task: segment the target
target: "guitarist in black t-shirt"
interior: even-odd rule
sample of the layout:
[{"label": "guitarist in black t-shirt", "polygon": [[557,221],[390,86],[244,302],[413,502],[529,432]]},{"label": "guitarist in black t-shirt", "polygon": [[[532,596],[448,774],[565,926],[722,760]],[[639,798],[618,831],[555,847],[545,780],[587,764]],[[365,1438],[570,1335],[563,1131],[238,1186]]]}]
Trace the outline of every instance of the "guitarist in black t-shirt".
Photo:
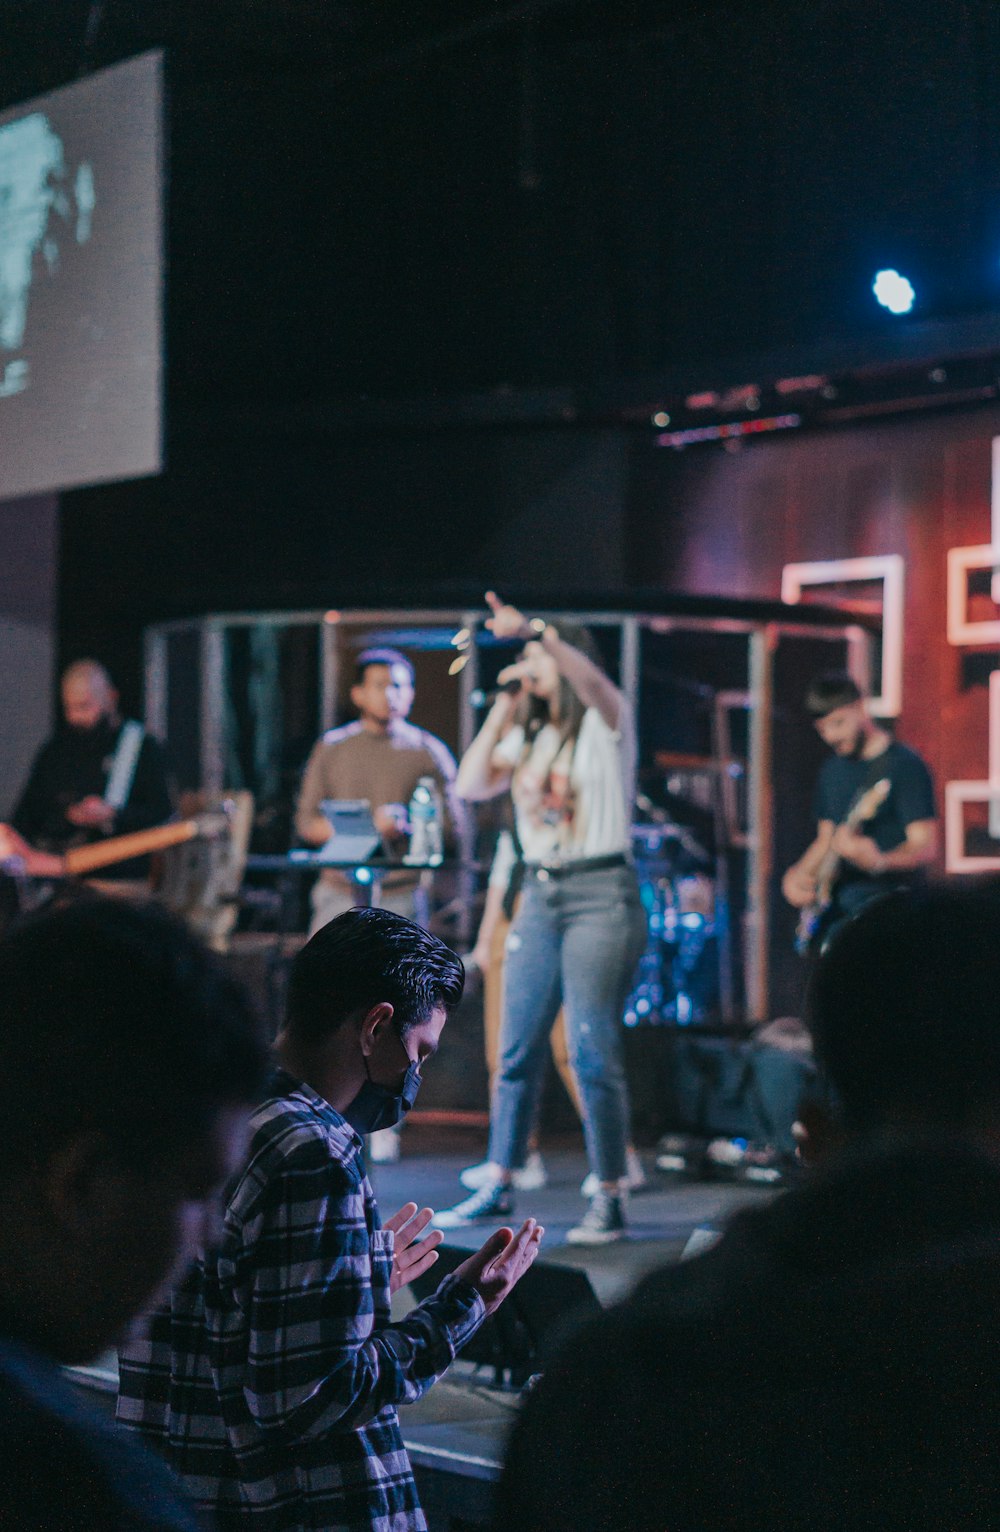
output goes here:
[{"label": "guitarist in black t-shirt", "polygon": [[924,761],[912,750],[898,742],[872,719],[859,689],[848,673],[828,671],[812,679],[804,703],[820,737],[833,753],[821,769],[815,798],[816,838],[785,874],[781,885],[786,900],[802,912],[799,930],[799,950],[813,950],[835,923],[856,914],[867,901],[889,889],[913,881],[936,856],[937,828],[933,783]]}]

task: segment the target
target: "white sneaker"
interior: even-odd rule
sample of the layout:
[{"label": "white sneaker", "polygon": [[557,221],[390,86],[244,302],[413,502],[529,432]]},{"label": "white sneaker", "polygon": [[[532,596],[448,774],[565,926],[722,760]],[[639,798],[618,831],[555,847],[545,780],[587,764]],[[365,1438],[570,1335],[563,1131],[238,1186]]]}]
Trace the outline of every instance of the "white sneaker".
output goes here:
[{"label": "white sneaker", "polygon": [[747,1141],[739,1138],[730,1139],[724,1138],[717,1138],[710,1141],[705,1152],[705,1157],[710,1166],[727,1170],[740,1168],[746,1160],[747,1148]]},{"label": "white sneaker", "polygon": [[[523,1167],[513,1172],[512,1183],[517,1190],[535,1190],[543,1188],[547,1183],[547,1173],[539,1151],[530,1151]],[[459,1178],[462,1185],[471,1190],[477,1190],[495,1180],[495,1168],[489,1159],[461,1170]]]},{"label": "white sneaker", "polygon": [[373,1163],[395,1163],[401,1158],[400,1133],[398,1128],[393,1127],[377,1130],[370,1135],[368,1141],[368,1159]]},{"label": "white sneaker", "polygon": [[664,1171],[676,1173],[694,1173],[700,1168],[704,1152],[704,1144],[687,1135],[675,1133],[667,1133],[658,1141],[655,1151],[655,1163],[657,1168]]},{"label": "white sneaker", "polygon": [[[630,1146],[626,1152],[626,1174],[619,1184],[625,1190],[631,1192],[642,1189],[647,1183],[643,1165],[636,1150]],[[595,1172],[590,1172],[581,1185],[581,1194],[586,1198],[593,1198],[600,1189],[600,1182]]]}]

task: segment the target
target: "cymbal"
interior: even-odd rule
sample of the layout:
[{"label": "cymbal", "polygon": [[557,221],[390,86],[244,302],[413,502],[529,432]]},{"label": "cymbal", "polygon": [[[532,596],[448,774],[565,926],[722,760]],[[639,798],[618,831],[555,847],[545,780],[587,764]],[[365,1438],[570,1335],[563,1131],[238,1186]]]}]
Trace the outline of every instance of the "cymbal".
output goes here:
[{"label": "cymbal", "polygon": [[647,844],[657,844],[666,840],[682,841],[684,837],[679,826],[672,824],[646,823],[632,823],[630,834],[634,840],[640,840]]},{"label": "cymbal", "polygon": [[673,860],[680,850],[696,861],[706,864],[711,860],[708,853],[688,829],[678,824],[653,822],[649,823],[633,823],[630,833],[633,841],[642,847],[642,860],[652,860],[658,854],[663,858]]}]

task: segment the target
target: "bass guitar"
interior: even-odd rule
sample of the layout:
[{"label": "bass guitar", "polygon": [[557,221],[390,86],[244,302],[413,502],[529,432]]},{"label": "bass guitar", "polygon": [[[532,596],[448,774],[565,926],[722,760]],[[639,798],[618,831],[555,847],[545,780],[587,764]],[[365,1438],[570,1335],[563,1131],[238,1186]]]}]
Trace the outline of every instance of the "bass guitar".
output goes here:
[{"label": "bass guitar", "polygon": [[[816,892],[813,901],[801,910],[795,937],[795,951],[804,956],[815,950],[817,942],[829,924],[835,886],[844,859],[832,848],[825,855],[816,872]],[[852,833],[875,815],[890,793],[891,781],[884,777],[862,792],[851,806],[841,826]]]},{"label": "bass guitar", "polygon": [[104,868],[196,839],[211,838],[226,833],[229,821],[225,813],[212,813],[181,820],[77,847],[60,854],[44,852],[32,847],[10,826],[0,823],[0,870],[15,876],[54,879],[86,876]]}]

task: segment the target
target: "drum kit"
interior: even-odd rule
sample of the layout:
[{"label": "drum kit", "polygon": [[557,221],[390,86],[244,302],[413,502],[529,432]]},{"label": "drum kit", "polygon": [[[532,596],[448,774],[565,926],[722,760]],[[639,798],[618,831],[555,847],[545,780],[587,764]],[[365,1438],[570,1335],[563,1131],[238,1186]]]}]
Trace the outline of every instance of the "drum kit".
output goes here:
[{"label": "drum kit", "polygon": [[719,1009],[719,969],[716,933],[716,886],[710,874],[712,858],[689,831],[646,802],[643,806],[653,819],[632,826],[632,846],[647,923],[647,944],[637,968],[634,986],[626,1002],[623,1019],[627,1026],[652,1025],[684,1026],[703,1021]]}]

